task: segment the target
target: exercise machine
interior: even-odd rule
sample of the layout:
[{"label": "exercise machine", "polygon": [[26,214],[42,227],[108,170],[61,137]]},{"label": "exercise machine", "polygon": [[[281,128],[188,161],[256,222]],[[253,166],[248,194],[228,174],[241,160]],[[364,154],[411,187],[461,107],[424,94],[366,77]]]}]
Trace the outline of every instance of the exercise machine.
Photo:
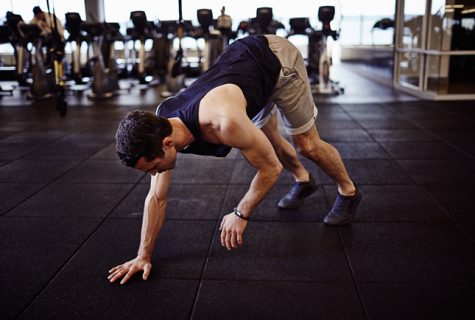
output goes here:
[{"label": "exercise machine", "polygon": [[197,18],[199,23],[201,27],[201,33],[196,37],[203,37],[205,41],[205,47],[203,56],[200,53],[199,61],[203,71],[207,70],[214,62],[224,49],[224,44],[223,40],[219,34],[214,32],[210,32],[210,27],[214,26],[212,10],[210,9],[197,9]]},{"label": "exercise machine", "polygon": [[312,86],[312,92],[316,94],[336,95],[344,93],[344,89],[340,87],[338,82],[331,80],[330,75],[330,71],[332,63],[332,59],[331,54],[328,48],[328,38],[330,37],[334,40],[338,40],[339,33],[331,28],[330,22],[334,19],[335,11],[335,6],[321,6],[318,10],[318,19],[322,24],[322,29],[312,32],[309,37],[309,50],[308,65],[310,73],[310,78],[315,75],[318,75],[318,83]]},{"label": "exercise machine", "polygon": [[308,76],[311,84],[314,84],[318,82],[318,71],[319,67],[318,65],[319,61],[318,50],[312,50],[310,45],[311,41],[311,37],[314,37],[314,30],[311,25],[308,17],[296,17],[289,19],[289,24],[290,28],[287,34],[286,38],[294,42],[296,41],[293,39],[299,36],[306,38],[306,50],[305,54],[306,55],[302,54],[305,60]]},{"label": "exercise machine", "polygon": [[228,15],[225,12],[225,7],[223,6],[221,10],[221,14],[217,19],[216,25],[218,30],[220,31],[222,39],[223,39],[223,48],[226,48],[228,46],[230,39],[232,39],[236,38],[237,34],[237,33],[232,31],[232,18]]},{"label": "exercise machine", "polygon": [[66,23],[65,24],[65,29],[68,31],[69,35],[68,39],[66,41],[70,43],[72,50],[71,69],[69,73],[71,78],[76,84],[80,84],[84,83],[83,78],[84,73],[87,72],[87,67],[86,70],[82,68],[81,61],[81,47],[82,43],[86,41],[86,37],[82,28],[83,22],[81,18],[79,13],[75,12],[69,12],[65,14]]},{"label": "exercise machine", "polygon": [[157,32],[154,38],[153,52],[155,63],[155,70],[161,83],[165,81],[168,71],[170,62],[172,55],[172,51],[173,43],[172,38],[177,31],[178,25],[176,20],[160,20],[156,28]]},{"label": "exercise machine", "polygon": [[14,49],[16,74],[15,77],[18,82],[19,86],[27,87],[29,85],[27,81],[27,75],[25,71],[29,60],[26,40],[22,34],[20,33],[19,26],[24,23],[21,15],[15,14],[11,12],[7,12],[6,19],[6,24],[10,34],[10,42]]},{"label": "exercise machine", "polygon": [[[10,43],[10,32],[7,26],[1,25],[0,26],[0,44],[5,44]],[[0,98],[6,95],[12,96],[13,94],[13,87],[11,87],[11,86],[7,88],[1,85],[0,86]],[[10,69],[11,70],[9,67],[7,73],[10,73]],[[2,67],[1,61],[0,63],[0,67]],[[5,70],[2,70],[2,74],[3,72]]]},{"label": "exercise machine", "polygon": [[127,28],[127,33],[129,37],[133,42],[133,51],[135,54],[135,43],[138,39],[139,43],[138,56],[139,57],[135,56],[135,70],[138,77],[140,85],[147,85],[151,80],[148,76],[152,73],[149,69],[153,69],[153,63],[149,67],[147,73],[147,64],[146,59],[145,44],[146,40],[154,38],[154,24],[147,21],[146,13],[143,11],[132,11],[130,14],[130,20],[132,20],[133,28]]},{"label": "exercise machine", "polygon": [[47,69],[44,62],[43,45],[43,37],[41,37],[41,29],[35,24],[20,24],[20,29],[24,36],[26,42],[29,43],[31,42],[33,46],[32,51],[33,49],[31,68],[31,77],[32,81],[30,85],[30,92],[28,93],[27,98],[36,100],[54,98],[56,89],[54,75],[54,71],[50,68]]},{"label": "exercise machine", "polygon": [[178,49],[173,60],[171,58],[170,60],[166,82],[166,90],[161,92],[162,97],[168,97],[173,95],[177,93],[182,90],[185,86],[185,82],[186,70],[183,66],[184,54],[183,55],[182,39],[184,35],[185,28],[185,24],[183,19],[182,10],[182,0],[178,0],[179,8],[179,16],[177,28]]},{"label": "exercise machine", "polygon": [[109,98],[117,94],[118,89],[119,91],[118,75],[116,71],[116,65],[115,60],[111,53],[111,46],[106,47],[105,53],[103,50],[103,44],[108,33],[112,32],[111,28],[115,28],[106,23],[92,23],[90,24],[84,24],[83,28],[93,40],[92,44],[93,58],[90,59],[92,64],[92,76],[91,91],[88,95],[88,98]]}]

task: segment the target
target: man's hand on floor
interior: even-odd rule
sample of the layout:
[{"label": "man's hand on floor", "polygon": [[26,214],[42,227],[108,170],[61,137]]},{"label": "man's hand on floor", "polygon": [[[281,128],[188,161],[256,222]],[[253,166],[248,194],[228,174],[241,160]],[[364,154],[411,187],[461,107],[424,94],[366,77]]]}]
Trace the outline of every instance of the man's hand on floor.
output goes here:
[{"label": "man's hand on floor", "polygon": [[235,249],[243,244],[242,236],[247,226],[247,221],[237,216],[233,212],[223,217],[220,228],[221,232],[221,242],[222,246],[224,246],[229,250]]},{"label": "man's hand on floor", "polygon": [[136,258],[115,267],[109,270],[109,274],[108,278],[111,283],[122,277],[124,278],[120,281],[120,284],[124,284],[129,280],[131,276],[140,271],[143,270],[143,280],[147,280],[150,273],[151,267],[150,259],[142,258],[144,257],[137,256]]}]

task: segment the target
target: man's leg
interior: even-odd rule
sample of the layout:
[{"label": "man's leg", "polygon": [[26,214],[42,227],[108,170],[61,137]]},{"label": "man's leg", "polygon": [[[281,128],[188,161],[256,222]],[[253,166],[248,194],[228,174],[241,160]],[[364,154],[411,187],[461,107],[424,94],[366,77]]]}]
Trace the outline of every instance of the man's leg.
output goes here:
[{"label": "man's leg", "polygon": [[304,61],[298,49],[286,39],[273,35],[266,35],[270,48],[279,60],[282,67],[280,75],[270,100],[276,103],[284,117],[284,122],[287,130],[291,135],[298,152],[314,162],[327,174],[334,180],[338,187],[339,194],[330,212],[325,218],[324,223],[335,225],[341,225],[349,223],[362,197],[348,175],[340,155],[334,147],[321,140],[315,126],[315,122],[318,112],[314,104],[314,100],[309,83]]},{"label": "man's leg", "polygon": [[330,212],[325,218],[324,222],[333,225],[343,225],[349,223],[356,210],[356,208],[361,200],[361,196],[349,176],[338,151],[331,145],[320,139],[319,135],[314,124],[310,129],[303,133],[294,135],[292,137],[293,142],[299,152],[307,158],[313,161],[328,175],[332,178],[337,185],[339,194]]},{"label": "man's leg", "polygon": [[297,153],[293,146],[281,135],[278,129],[277,119],[277,115],[275,112],[269,121],[261,129],[270,141],[279,159],[284,167],[291,172],[295,180],[295,182],[289,192],[279,201],[278,206],[279,208],[288,210],[298,208],[303,203],[304,199],[317,190],[318,187],[309,173],[298,158]]},{"label": "man's leg", "polygon": [[309,182],[309,173],[302,164],[300,160],[298,159],[296,150],[280,133],[278,130],[277,113],[274,113],[271,118],[264,127],[260,128],[264,133],[271,143],[278,157],[284,168],[290,171],[294,177],[295,180],[299,182]]},{"label": "man's leg", "polygon": [[302,155],[316,163],[324,172],[334,180],[338,187],[338,192],[343,195],[348,196],[354,195],[355,191],[355,187],[349,176],[338,151],[331,145],[320,139],[320,137],[314,125],[309,130],[301,134],[293,135],[292,138],[293,142],[297,149]]}]

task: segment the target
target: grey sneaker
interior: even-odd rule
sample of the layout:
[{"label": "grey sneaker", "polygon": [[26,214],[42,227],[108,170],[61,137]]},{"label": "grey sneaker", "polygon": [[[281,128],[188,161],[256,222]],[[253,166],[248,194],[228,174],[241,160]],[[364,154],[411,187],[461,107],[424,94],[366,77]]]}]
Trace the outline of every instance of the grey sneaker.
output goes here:
[{"label": "grey sneaker", "polygon": [[343,196],[338,194],[336,199],[331,210],[324,219],[324,223],[329,225],[338,226],[345,225],[351,222],[357,208],[362,199],[362,195],[357,188],[355,195],[351,196]]},{"label": "grey sneaker", "polygon": [[307,182],[294,182],[289,192],[279,201],[278,206],[280,209],[289,210],[297,209],[303,204],[304,200],[318,189],[318,187],[310,174],[309,178],[311,179]]}]

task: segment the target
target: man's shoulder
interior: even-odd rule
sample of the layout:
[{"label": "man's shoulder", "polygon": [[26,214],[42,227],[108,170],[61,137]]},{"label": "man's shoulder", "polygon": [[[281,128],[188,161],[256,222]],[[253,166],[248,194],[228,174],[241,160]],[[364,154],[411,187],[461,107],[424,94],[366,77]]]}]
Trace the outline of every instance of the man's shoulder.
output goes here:
[{"label": "man's shoulder", "polygon": [[218,109],[224,109],[235,108],[240,106],[245,108],[246,104],[246,100],[242,90],[237,84],[227,83],[216,87],[211,90],[202,98],[201,102],[200,107],[208,107],[215,110]]}]

